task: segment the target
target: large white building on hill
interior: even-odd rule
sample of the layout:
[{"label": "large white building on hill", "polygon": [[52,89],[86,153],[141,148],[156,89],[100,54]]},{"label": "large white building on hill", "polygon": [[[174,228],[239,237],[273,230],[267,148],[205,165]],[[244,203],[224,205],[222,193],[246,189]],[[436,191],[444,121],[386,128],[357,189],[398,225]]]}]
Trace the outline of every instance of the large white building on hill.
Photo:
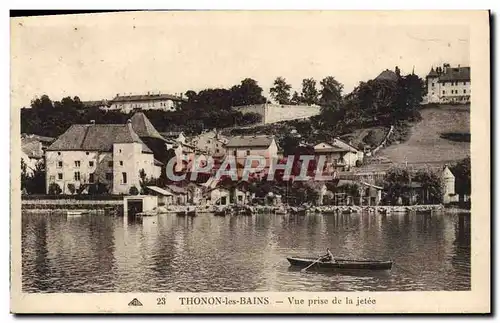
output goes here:
[{"label": "large white building on hill", "polygon": [[470,103],[471,89],[470,67],[452,67],[448,64],[444,64],[443,67],[432,68],[426,78],[427,92],[426,99],[427,103],[459,103],[463,104]]}]

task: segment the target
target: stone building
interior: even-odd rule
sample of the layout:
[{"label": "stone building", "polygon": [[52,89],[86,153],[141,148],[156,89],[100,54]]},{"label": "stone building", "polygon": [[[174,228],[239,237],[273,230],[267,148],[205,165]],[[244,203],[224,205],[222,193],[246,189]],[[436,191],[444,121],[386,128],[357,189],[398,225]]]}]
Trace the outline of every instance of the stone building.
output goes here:
[{"label": "stone building", "polygon": [[83,185],[87,186],[98,183],[106,185],[108,192],[115,194],[128,194],[132,185],[140,189],[140,170],[144,170],[151,177],[156,178],[160,176],[162,163],[155,159],[152,151],[140,138],[133,128],[131,120],[126,124],[77,124],[73,125],[50,145],[45,152],[47,193],[49,189],[50,184],[54,183],[58,184],[64,194],[71,194],[71,187],[79,188]]},{"label": "stone building", "polygon": [[225,154],[226,150],[225,145],[229,142],[228,138],[220,134],[220,133],[217,129],[213,129],[213,130],[205,132],[191,139],[191,143],[195,146],[197,150],[203,151],[214,158],[223,158]]},{"label": "stone building", "polygon": [[266,162],[266,166],[270,166],[273,160],[278,159],[278,147],[274,138],[275,137],[262,135],[263,136],[242,136],[232,137],[226,145],[226,156],[234,156],[238,164],[245,165],[246,158],[249,156],[261,156],[265,158]]},{"label": "stone building", "polygon": [[109,106],[102,109],[115,110],[119,110],[124,113],[128,113],[134,110],[154,110],[175,111],[182,101],[183,102],[187,100],[181,97],[168,94],[160,94],[162,93],[155,94],[147,92],[147,94],[139,95],[121,95],[117,94],[116,97],[109,101]]},{"label": "stone building", "polygon": [[426,99],[428,103],[458,103],[465,104],[470,103],[471,89],[470,67],[461,67],[459,64],[458,67],[452,67],[448,64],[444,64],[443,67],[432,68],[426,78],[426,82],[427,90]]}]

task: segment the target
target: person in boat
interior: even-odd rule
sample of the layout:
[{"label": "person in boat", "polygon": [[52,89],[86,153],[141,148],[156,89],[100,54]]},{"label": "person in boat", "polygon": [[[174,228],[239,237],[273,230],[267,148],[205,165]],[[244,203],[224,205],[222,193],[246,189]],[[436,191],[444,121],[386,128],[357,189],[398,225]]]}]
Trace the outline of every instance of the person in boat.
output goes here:
[{"label": "person in boat", "polygon": [[326,255],[324,255],[321,259],[321,261],[327,262],[330,261],[335,261],[334,257],[329,248],[327,248],[327,252]]}]

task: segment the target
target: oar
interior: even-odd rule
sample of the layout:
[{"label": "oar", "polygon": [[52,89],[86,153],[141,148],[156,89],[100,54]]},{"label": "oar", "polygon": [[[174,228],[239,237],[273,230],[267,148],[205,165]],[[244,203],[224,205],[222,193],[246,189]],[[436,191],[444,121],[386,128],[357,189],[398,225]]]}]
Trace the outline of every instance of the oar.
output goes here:
[{"label": "oar", "polygon": [[300,271],[303,272],[309,268],[320,260],[322,260],[320,259],[324,257],[322,256],[321,255],[318,259],[305,268]]}]

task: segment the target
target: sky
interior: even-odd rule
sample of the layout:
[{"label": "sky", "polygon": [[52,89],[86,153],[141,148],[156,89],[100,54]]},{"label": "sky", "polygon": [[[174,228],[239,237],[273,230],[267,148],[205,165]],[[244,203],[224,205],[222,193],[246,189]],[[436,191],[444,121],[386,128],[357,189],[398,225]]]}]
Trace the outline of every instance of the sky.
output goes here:
[{"label": "sky", "polygon": [[381,71],[399,66],[403,73],[414,72],[424,78],[431,68],[445,63],[464,66],[469,65],[469,26],[452,16],[425,16],[391,15],[387,13],[307,12],[137,12],[123,13],[15,18],[11,18],[11,103],[13,107],[29,106],[31,100],[46,93],[54,101],[67,96],[78,96],[83,100],[111,99],[118,94],[143,94],[150,92],[176,94],[192,90],[198,91],[207,88],[230,87],[249,77],[257,80],[267,97],[275,77],[284,77],[299,93],[302,79],[312,77],[318,81],[327,76],[333,76],[344,85],[344,92],[348,93],[360,82],[376,77]]}]

